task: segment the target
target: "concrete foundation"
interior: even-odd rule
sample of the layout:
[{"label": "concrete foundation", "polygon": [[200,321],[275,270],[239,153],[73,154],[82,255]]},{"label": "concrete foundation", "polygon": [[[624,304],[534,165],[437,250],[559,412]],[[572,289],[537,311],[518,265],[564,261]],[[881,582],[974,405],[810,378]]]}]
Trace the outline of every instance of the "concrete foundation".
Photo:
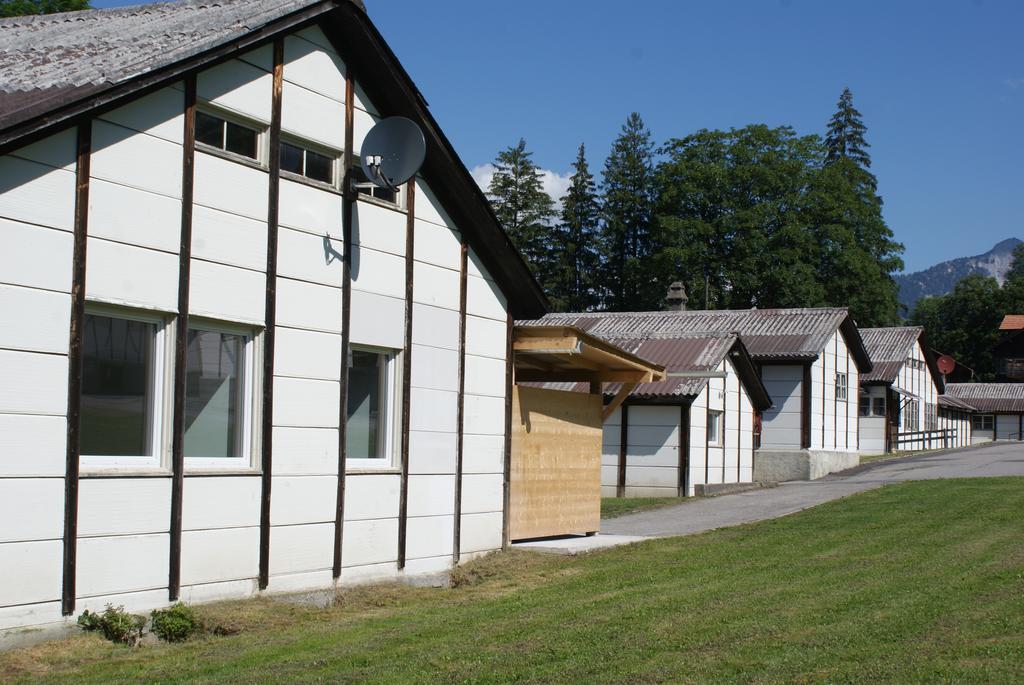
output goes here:
[{"label": "concrete foundation", "polygon": [[859,463],[859,455],[855,452],[796,450],[778,450],[762,449],[755,452],[754,479],[760,482],[780,482],[796,480],[815,480],[834,472],[856,467]]}]

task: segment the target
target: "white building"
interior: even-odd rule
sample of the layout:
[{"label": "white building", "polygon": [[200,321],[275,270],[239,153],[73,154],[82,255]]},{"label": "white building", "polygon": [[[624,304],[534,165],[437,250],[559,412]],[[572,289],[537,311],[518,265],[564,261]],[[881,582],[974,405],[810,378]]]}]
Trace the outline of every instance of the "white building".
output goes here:
[{"label": "white building", "polygon": [[861,334],[873,365],[871,373],[862,375],[859,401],[861,453],[874,454],[932,448],[963,446],[970,443],[970,430],[964,410],[951,404],[941,408],[939,398],[944,392],[944,381],[932,352],[925,342],[923,326],[860,329]]},{"label": "white building", "polygon": [[[576,326],[607,339],[627,338],[652,340],[681,335],[738,334],[757,367],[773,406],[755,416],[754,433],[760,420],[759,445],[754,456],[753,480],[774,481],[815,478],[859,463],[856,395],[860,374],[871,370],[871,365],[852,317],[846,308],[786,309],[549,314],[542,319],[544,324]],[[669,359],[650,358],[670,368]]]},{"label": "white building", "polygon": [[[139,612],[179,598],[194,601],[333,586],[342,582],[443,570],[457,559],[502,547],[506,502],[510,318],[542,315],[545,299],[416,89],[356,0],[223,0],[175,3],[3,20],[0,32],[0,416],[0,630],[53,623],[111,602]],[[403,115],[420,124],[428,153],[419,176],[395,192],[352,188],[346,182],[366,132],[380,116]]]},{"label": "white building", "polygon": [[1024,439],[1024,383],[951,383],[946,386],[947,395],[958,400],[960,404],[970,407],[975,412],[972,416],[972,431],[970,443],[977,444],[994,440],[1012,440],[1019,441]]}]

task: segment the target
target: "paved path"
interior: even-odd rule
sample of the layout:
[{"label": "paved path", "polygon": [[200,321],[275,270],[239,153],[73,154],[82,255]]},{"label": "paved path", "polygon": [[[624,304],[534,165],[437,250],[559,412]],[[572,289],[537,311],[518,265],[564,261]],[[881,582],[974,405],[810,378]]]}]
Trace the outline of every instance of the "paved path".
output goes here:
[{"label": "paved path", "polygon": [[965,449],[866,465],[814,481],[792,481],[775,487],[716,497],[698,499],[673,506],[602,521],[602,535],[671,536],[692,534],[718,528],[780,517],[836,499],[900,481],[953,478],[1011,476],[1024,476],[1024,443],[1001,443],[979,448]]}]

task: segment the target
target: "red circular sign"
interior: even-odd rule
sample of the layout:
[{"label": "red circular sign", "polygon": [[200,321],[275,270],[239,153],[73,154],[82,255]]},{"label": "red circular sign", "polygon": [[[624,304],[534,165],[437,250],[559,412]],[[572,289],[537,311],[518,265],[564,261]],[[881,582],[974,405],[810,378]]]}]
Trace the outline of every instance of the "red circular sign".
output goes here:
[{"label": "red circular sign", "polygon": [[937,365],[940,372],[944,375],[952,373],[956,366],[956,362],[954,358],[948,355],[943,355],[937,358]]}]

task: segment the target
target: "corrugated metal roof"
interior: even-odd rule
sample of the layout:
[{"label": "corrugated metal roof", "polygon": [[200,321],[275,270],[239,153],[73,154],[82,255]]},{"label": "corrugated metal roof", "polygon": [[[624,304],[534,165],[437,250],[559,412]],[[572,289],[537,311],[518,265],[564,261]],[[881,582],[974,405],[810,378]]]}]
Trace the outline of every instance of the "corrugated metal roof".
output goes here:
[{"label": "corrugated metal roof", "polygon": [[965,401],[948,394],[944,394],[938,396],[938,402],[939,406],[955,410],[972,412],[977,409]]},{"label": "corrugated metal roof", "polygon": [[979,412],[1024,412],[1024,383],[952,383],[946,385],[946,394],[960,400],[965,401]]},{"label": "corrugated metal roof", "polygon": [[753,358],[762,360],[779,359],[814,359],[821,353],[826,343],[849,315],[847,308],[796,308],[792,309],[774,309],[600,313],[576,313],[548,314],[537,323],[574,325],[602,337],[633,338],[673,337],[679,334],[718,333],[739,333]]},{"label": "corrugated metal roof", "polygon": [[870,328],[860,328],[860,333],[866,349],[873,363],[872,371],[861,376],[861,382],[881,381],[889,383],[894,382],[917,341],[923,332],[923,326],[904,326],[902,327]]},{"label": "corrugated metal roof", "polygon": [[[0,19],[0,117],[0,129],[36,114],[57,100],[79,99],[230,42],[291,13],[323,2],[319,0],[187,0],[125,7]],[[361,7],[361,0],[347,0]]]},{"label": "corrugated metal roof", "polygon": [[1004,318],[1000,324],[999,330],[1020,330],[1024,329],[1024,315],[1014,314],[1009,314],[1004,316]]}]

